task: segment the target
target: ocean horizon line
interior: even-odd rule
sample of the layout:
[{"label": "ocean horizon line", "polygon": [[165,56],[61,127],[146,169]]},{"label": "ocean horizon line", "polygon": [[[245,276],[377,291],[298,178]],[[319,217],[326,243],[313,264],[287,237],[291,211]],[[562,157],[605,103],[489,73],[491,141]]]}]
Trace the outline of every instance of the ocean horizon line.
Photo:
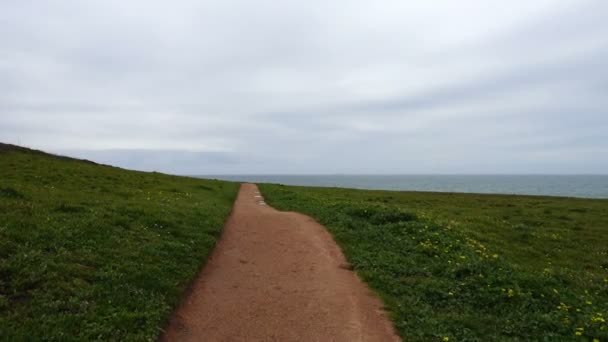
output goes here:
[{"label": "ocean horizon line", "polygon": [[604,177],[608,176],[608,173],[603,174],[599,173],[385,173],[387,174],[381,173],[216,173],[212,174],[177,174],[181,176],[198,177],[229,176],[311,176],[389,176],[599,176]]},{"label": "ocean horizon line", "polygon": [[374,190],[407,191],[494,194],[550,196],[588,198],[608,198],[608,175],[598,174],[451,174],[299,174],[223,174],[195,175],[191,177],[257,183],[269,183],[302,186],[348,188]]}]

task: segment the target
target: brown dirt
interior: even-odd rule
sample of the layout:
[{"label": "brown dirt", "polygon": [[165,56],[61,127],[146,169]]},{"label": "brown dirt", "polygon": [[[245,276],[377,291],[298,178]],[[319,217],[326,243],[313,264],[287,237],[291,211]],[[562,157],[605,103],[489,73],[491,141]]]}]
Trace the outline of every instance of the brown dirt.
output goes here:
[{"label": "brown dirt", "polygon": [[174,314],[161,340],[168,341],[399,341],[383,310],[381,301],[372,294],[350,268],[341,251],[325,228],[306,215],[289,212],[281,212],[265,205],[254,184],[243,184],[221,238],[205,267],[194,284],[191,291]]}]

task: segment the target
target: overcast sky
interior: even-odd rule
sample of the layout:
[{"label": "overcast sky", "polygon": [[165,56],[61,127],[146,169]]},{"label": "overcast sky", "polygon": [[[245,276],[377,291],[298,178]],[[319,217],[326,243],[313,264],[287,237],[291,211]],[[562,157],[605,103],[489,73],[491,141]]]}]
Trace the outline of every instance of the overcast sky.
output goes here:
[{"label": "overcast sky", "polygon": [[608,1],[570,0],[350,1],[235,1],[65,0],[59,1],[1,0],[0,5],[0,140],[131,168],[185,174],[328,173],[607,173],[608,167]]}]

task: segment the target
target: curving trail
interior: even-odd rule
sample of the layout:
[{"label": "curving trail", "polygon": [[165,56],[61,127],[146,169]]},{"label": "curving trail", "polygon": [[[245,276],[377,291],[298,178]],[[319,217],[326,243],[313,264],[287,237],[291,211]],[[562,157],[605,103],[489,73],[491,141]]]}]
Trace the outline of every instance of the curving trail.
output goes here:
[{"label": "curving trail", "polygon": [[341,251],[325,228],[306,215],[290,212],[281,212],[265,205],[254,184],[242,184],[233,212],[224,229],[223,234],[207,264],[193,285],[192,289],[174,314],[161,340],[174,341],[399,341],[382,308],[382,304],[348,267]]}]

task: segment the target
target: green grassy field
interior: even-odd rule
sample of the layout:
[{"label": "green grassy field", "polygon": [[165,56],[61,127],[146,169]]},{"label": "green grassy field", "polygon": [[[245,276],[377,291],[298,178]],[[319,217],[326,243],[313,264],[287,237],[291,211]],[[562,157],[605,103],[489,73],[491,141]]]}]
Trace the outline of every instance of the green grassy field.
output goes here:
[{"label": "green grassy field", "polygon": [[408,341],[578,340],[585,341],[608,341],[608,200],[520,196],[402,192],[351,190],[347,189],[292,187],[276,185],[260,185],[261,190],[269,204],[279,209],[303,212],[315,218],[329,229],[358,273],[383,299],[401,336]]},{"label": "green grassy field", "polygon": [[173,309],[210,252],[230,211],[238,188],[238,184],[131,171],[53,156],[0,144],[0,340],[154,340]]},{"label": "green grassy field", "polygon": [[[383,298],[398,330],[405,340],[436,341],[503,340],[608,340],[608,201],[547,197],[371,191],[342,189],[291,187],[264,184],[260,187],[268,203],[282,210],[296,210],[314,217],[329,229],[361,277]],[[123,170],[0,144],[0,340],[153,340],[212,249],[238,191],[238,184]]]}]

